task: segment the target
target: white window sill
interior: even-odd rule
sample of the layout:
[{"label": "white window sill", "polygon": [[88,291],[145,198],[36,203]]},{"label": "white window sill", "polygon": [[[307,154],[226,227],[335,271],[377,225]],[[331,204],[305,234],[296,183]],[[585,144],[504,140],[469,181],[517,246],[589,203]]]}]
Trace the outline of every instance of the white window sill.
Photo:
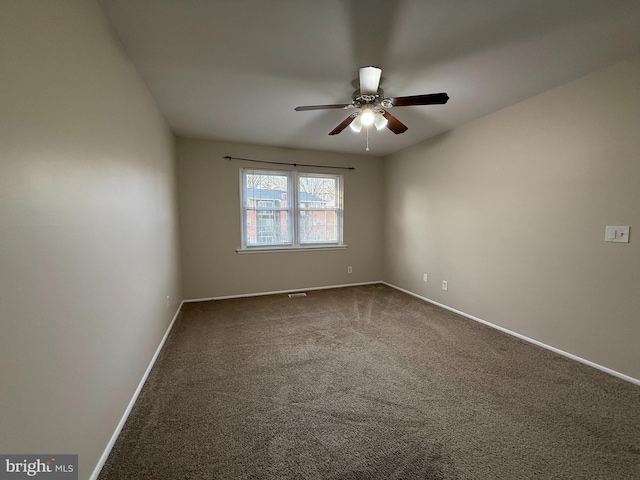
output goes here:
[{"label": "white window sill", "polygon": [[328,245],[323,245],[297,246],[294,247],[288,246],[257,247],[249,247],[236,249],[237,254],[271,253],[280,252],[296,252],[311,251],[334,250],[339,250],[348,248],[346,244],[336,245]]}]

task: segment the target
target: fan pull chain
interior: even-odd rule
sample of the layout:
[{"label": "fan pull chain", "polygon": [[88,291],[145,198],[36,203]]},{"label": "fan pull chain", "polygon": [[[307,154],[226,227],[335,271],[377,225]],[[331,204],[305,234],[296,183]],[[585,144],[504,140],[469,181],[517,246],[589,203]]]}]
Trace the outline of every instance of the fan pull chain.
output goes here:
[{"label": "fan pull chain", "polygon": [[368,153],[369,149],[369,128],[366,128],[366,150]]}]

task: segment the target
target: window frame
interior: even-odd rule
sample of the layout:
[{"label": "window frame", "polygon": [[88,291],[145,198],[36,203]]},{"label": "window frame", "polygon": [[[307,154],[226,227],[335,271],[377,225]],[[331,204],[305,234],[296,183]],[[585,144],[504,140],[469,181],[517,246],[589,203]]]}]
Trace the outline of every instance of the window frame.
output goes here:
[{"label": "window frame", "polygon": [[[240,203],[241,247],[235,250],[239,253],[250,253],[288,251],[322,250],[341,249],[348,248],[343,240],[344,198],[344,176],[340,174],[328,174],[305,171],[241,167],[240,172]],[[279,208],[275,210],[288,212],[290,241],[270,244],[247,244],[248,224],[251,220],[248,214],[249,211],[256,211],[256,224],[257,222],[257,205],[251,208],[247,194],[248,188],[246,178],[250,174],[258,174],[282,176],[287,177],[288,190],[287,195],[290,199],[286,208]],[[300,206],[300,181],[301,177],[325,178],[336,179],[335,205],[331,207],[319,207],[309,208]],[[303,212],[311,211],[335,212],[336,241],[301,241],[302,231]]]}]

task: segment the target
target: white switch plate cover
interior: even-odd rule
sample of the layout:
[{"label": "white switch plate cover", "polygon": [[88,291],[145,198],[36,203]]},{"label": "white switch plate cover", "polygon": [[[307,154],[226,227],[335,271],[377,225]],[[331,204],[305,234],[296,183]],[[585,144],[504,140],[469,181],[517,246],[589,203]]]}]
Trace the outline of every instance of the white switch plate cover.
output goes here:
[{"label": "white switch plate cover", "polygon": [[428,274],[424,273],[423,276],[423,281],[426,282],[428,281]]},{"label": "white switch plate cover", "polygon": [[607,226],[605,233],[605,241],[608,242],[629,243],[630,226]]},{"label": "white switch plate cover", "polygon": [[448,281],[444,280],[442,282],[442,289],[444,290],[448,290]]}]

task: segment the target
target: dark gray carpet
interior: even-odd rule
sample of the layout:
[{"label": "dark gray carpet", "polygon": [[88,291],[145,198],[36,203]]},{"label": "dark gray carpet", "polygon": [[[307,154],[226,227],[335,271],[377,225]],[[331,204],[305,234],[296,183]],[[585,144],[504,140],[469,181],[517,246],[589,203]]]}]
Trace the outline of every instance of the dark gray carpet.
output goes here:
[{"label": "dark gray carpet", "polygon": [[100,479],[609,479],[640,479],[640,388],[380,284],[309,292],[307,297],[293,299],[280,295],[185,304],[163,350],[101,474]]}]

